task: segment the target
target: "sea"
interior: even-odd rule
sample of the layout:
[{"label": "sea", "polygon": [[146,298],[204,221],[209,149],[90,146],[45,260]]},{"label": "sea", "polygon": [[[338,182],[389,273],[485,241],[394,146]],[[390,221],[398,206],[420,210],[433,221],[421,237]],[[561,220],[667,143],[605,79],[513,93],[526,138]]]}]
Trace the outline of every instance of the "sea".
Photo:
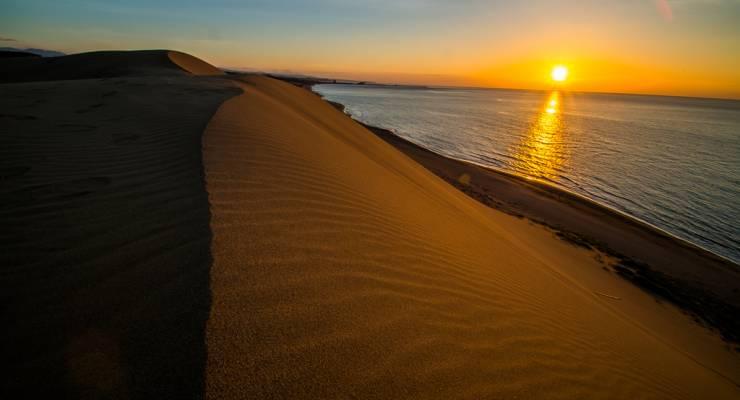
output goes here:
[{"label": "sea", "polygon": [[583,196],[631,216],[740,264],[740,101],[734,100],[619,94],[577,93],[562,91],[534,91],[499,89],[434,88],[372,85],[322,84],[313,89],[329,100],[342,103],[351,116],[367,124],[388,129],[402,137],[439,154],[543,181]]}]

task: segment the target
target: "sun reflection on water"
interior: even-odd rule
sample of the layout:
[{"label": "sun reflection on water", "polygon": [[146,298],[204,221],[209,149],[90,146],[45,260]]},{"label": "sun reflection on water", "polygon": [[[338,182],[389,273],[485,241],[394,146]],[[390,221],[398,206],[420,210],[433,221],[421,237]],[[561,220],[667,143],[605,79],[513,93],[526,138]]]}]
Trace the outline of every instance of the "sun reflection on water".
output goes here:
[{"label": "sun reflection on water", "polygon": [[514,159],[512,163],[514,168],[527,176],[555,181],[559,178],[561,169],[566,160],[564,150],[563,139],[564,123],[561,108],[561,96],[558,91],[554,91],[550,94],[536,120],[532,125],[525,137],[512,151]]}]

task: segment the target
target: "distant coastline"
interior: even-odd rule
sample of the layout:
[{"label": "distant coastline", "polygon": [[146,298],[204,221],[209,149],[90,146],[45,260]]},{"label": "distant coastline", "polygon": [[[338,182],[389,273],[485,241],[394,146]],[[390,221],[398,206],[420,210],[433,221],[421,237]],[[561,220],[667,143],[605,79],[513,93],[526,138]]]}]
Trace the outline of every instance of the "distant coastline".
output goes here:
[{"label": "distant coastline", "polygon": [[[554,89],[529,89],[501,87],[461,86],[401,84],[343,79],[326,78],[298,75],[265,73],[266,75],[277,79],[289,81],[292,83],[308,87],[321,84],[356,85],[402,89],[433,90],[496,90],[543,93],[552,91]],[[690,100],[693,99],[707,100],[721,102],[731,102],[736,103],[736,107],[730,108],[740,108],[740,97],[720,97],[698,96],[678,95],[654,93],[636,93],[568,90],[574,94],[608,96],[612,95],[621,96],[650,97],[678,99]],[[242,73],[237,70],[232,73]],[[227,69],[227,73],[231,71]]]},{"label": "distant coastline", "polygon": [[434,89],[434,86],[422,85],[396,84],[372,82],[373,81],[361,81],[341,79],[320,78],[310,77],[298,77],[289,75],[275,74],[265,74],[268,76],[276,79],[283,80],[305,87],[310,87],[314,85],[321,84],[357,85],[367,87],[389,88],[417,90],[425,90]]}]

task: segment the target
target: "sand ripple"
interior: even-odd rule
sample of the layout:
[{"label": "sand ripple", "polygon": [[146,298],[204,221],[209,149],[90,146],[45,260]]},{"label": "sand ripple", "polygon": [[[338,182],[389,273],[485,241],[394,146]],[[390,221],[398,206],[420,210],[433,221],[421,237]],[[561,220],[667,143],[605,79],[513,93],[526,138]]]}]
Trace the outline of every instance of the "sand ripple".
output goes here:
[{"label": "sand ripple", "polygon": [[155,78],[128,77],[7,84],[0,85],[0,227],[0,236],[2,355],[8,371],[0,382],[1,398],[150,398],[166,396],[196,396],[203,391],[204,329],[209,307],[210,238],[208,205],[202,177],[201,134],[208,120],[221,102],[238,91],[225,81],[194,79],[178,75]]},{"label": "sand ripple", "polygon": [[211,122],[204,137],[204,158],[211,213],[213,265],[211,271],[212,306],[206,333],[208,354],[206,394],[212,398],[698,398],[714,390],[713,396],[729,398],[738,395],[737,388],[614,313],[557,274],[557,260],[548,259],[516,238],[523,221],[491,212],[460,193],[367,132],[312,94],[267,77],[245,78],[243,95],[225,102]]}]

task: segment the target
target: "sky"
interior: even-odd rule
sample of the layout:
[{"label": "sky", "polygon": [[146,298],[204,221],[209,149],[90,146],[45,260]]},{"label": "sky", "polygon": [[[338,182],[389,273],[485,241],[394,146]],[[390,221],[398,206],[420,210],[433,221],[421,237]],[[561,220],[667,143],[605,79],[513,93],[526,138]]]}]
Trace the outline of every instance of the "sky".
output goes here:
[{"label": "sky", "polygon": [[550,70],[556,63],[568,66],[570,73],[564,89],[579,91],[664,94],[669,95],[740,98],[740,0],[532,0],[528,1],[442,0],[218,0],[206,1],[184,0],[0,0],[0,46],[46,48],[70,53],[107,49],[174,49],[187,52],[220,67],[303,74],[394,83],[534,89],[551,89]]}]

